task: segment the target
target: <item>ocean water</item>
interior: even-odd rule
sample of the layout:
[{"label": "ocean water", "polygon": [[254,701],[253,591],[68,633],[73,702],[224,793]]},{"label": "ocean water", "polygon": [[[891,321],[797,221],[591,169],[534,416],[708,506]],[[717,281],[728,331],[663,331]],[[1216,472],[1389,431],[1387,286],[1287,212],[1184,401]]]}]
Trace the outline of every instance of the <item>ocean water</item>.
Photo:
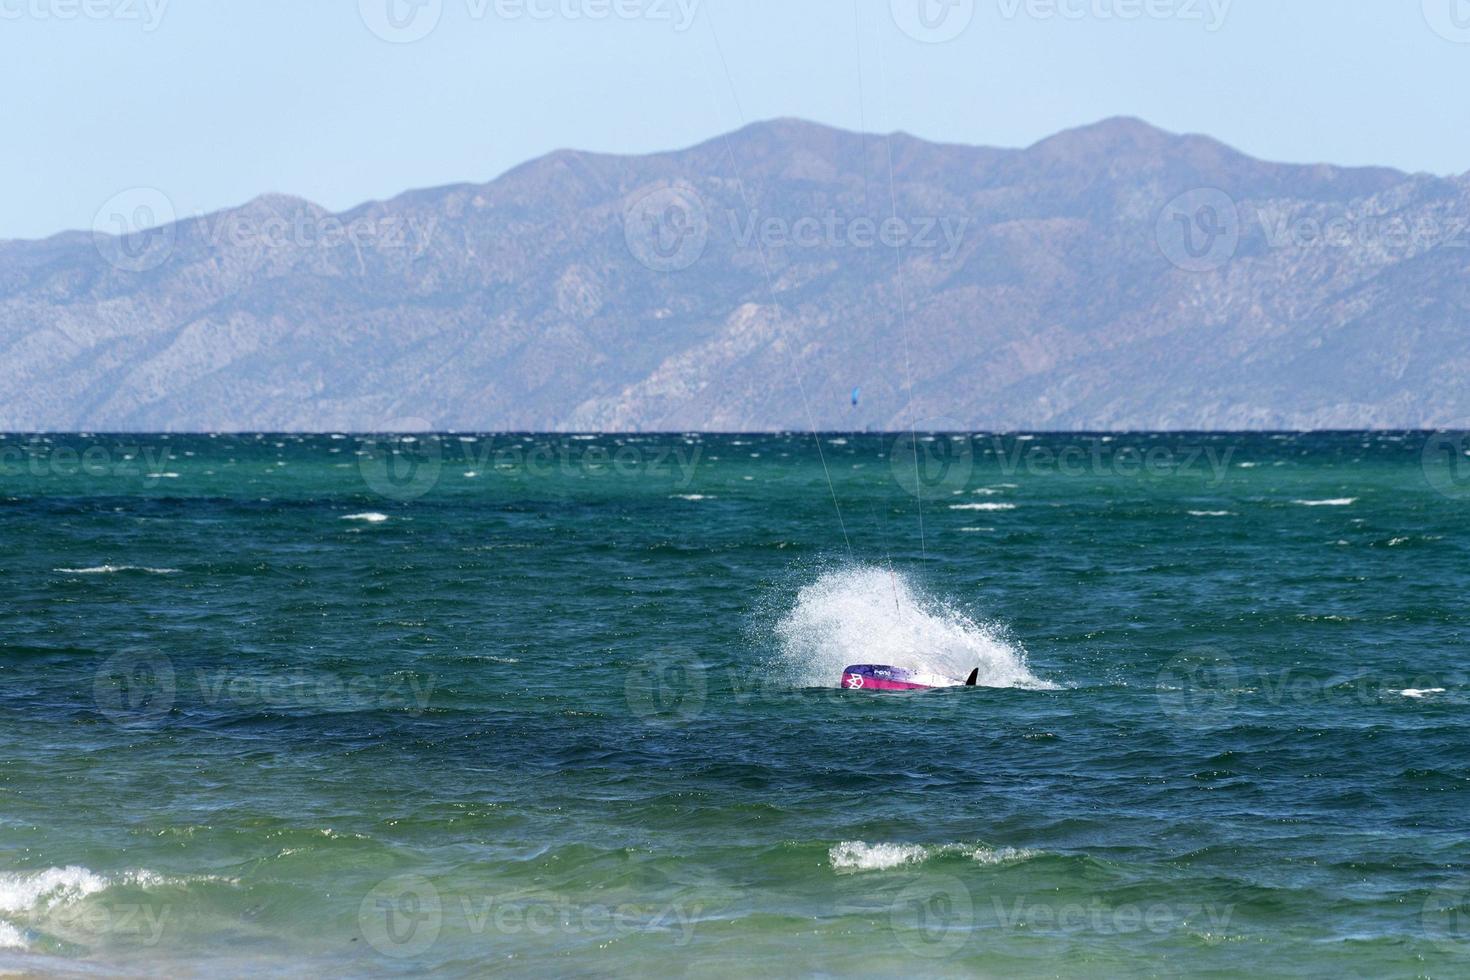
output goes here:
[{"label": "ocean water", "polygon": [[[0,445],[0,969],[73,975],[608,975],[1212,975],[1463,976],[1470,972],[1470,603],[1470,462],[1462,439],[1418,433],[1302,435],[763,436],[4,436]],[[982,687],[896,696],[838,690],[842,666],[885,662],[960,675],[978,665]]]}]

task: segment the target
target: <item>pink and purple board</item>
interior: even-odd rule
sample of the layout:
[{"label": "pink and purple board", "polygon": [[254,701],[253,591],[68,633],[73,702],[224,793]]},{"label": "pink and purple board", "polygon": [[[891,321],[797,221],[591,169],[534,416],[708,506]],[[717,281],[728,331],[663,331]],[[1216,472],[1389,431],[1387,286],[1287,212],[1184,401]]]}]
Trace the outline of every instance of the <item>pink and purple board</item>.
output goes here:
[{"label": "pink and purple board", "polygon": [[965,682],[938,675],[882,665],[852,665],[843,670],[841,687],[850,690],[899,691],[926,690],[945,687],[960,686]]}]

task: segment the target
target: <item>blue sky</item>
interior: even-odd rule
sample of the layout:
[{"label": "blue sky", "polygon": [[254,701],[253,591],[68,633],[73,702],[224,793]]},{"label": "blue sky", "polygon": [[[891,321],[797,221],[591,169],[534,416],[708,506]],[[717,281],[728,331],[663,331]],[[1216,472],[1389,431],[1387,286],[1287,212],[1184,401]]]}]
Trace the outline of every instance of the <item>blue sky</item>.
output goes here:
[{"label": "blue sky", "polygon": [[16,0],[0,0],[0,121],[9,140],[0,160],[0,238],[34,237],[91,225],[99,208],[121,190],[142,186],[161,189],[180,217],[240,203],[266,190],[297,194],[336,209],[436,183],[483,180],[558,146],[634,153],[687,145],[756,119],[793,115],[852,128],[901,129],[935,140],[1016,146],[1111,115],[1137,115],[1168,129],[1209,133],[1257,156],[1279,160],[1388,165],[1443,174],[1470,171],[1470,131],[1462,104],[1470,82],[1470,0],[754,0]]}]

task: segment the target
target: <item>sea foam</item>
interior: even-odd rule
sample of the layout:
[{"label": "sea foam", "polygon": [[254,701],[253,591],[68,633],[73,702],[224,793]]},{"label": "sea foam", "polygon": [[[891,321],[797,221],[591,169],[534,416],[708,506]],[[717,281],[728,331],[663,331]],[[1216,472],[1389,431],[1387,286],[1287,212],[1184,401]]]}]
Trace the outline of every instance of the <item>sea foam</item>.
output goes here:
[{"label": "sea foam", "polygon": [[921,863],[942,855],[962,855],[979,864],[994,865],[1025,861],[1038,853],[1029,849],[996,848],[958,843],[928,845],[897,843],[868,843],[860,841],[844,841],[830,848],[828,857],[833,869],[839,871],[858,871],[887,870]]}]

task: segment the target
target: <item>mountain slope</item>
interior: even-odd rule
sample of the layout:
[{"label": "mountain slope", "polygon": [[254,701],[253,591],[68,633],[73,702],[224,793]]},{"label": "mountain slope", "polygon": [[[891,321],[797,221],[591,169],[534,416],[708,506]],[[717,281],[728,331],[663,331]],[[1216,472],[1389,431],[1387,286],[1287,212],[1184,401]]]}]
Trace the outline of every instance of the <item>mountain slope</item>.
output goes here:
[{"label": "mountain slope", "polygon": [[787,119],[761,123],[682,151],[631,158],[561,150],[488,182],[415,191],[336,215],[281,195],[121,238],[71,232],[42,241],[0,243],[0,347],[9,370],[0,392],[0,429],[609,429],[892,428],[909,424],[1004,428],[1272,428],[1442,425],[1470,417],[1470,182],[1379,169],[1265,164],[1205,137],[1167,134],[1135,119],[1111,119],[1014,150],[931,144],[905,135],[867,136]]}]

